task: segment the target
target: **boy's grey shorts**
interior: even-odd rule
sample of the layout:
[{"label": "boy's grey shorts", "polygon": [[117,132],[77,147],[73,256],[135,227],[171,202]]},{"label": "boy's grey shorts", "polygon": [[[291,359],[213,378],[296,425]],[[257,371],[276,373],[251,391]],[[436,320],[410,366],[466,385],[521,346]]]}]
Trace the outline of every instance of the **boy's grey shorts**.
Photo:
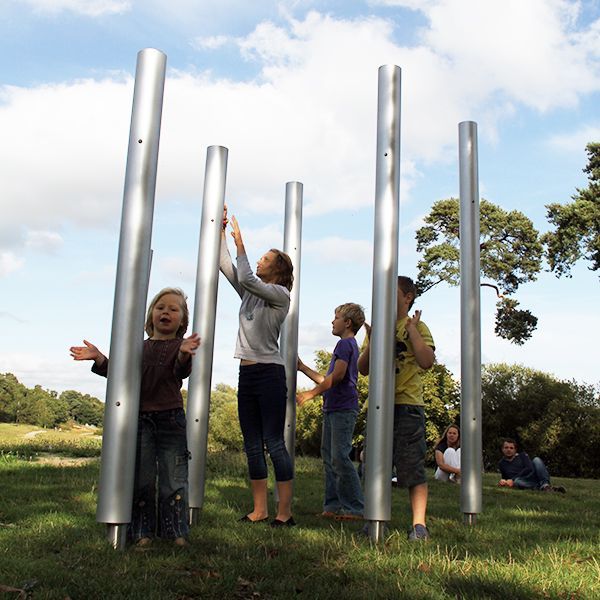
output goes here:
[{"label": "boy's grey shorts", "polygon": [[426,483],[425,459],[427,447],[425,437],[425,430],[424,407],[420,406],[395,404],[394,410],[393,462],[395,466],[398,486],[410,488],[420,484]]}]

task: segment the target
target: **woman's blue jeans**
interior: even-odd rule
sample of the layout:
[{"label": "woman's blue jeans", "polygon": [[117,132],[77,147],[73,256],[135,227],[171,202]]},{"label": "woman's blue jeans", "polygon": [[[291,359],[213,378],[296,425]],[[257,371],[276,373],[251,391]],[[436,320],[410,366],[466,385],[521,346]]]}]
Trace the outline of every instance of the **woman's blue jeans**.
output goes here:
[{"label": "woman's blue jeans", "polygon": [[287,393],[285,370],[281,364],[257,364],[240,366],[238,388],[238,414],[244,441],[244,447],[247,457],[250,480],[266,479],[268,475],[265,453],[265,447],[272,461],[277,481],[282,482],[293,479],[293,471],[292,462],[285,445],[284,439]]},{"label": "woman's blue jeans", "polygon": [[321,452],[325,470],[325,494],[323,510],[327,512],[344,513],[362,515],[364,510],[364,499],[357,471],[350,457],[353,435],[358,412],[354,410],[342,410],[323,413]]},{"label": "woman's blue jeans", "polygon": [[189,457],[186,435],[186,420],[184,410],[180,408],[139,414],[138,424],[136,466],[132,514],[132,520],[129,527],[129,537],[134,542],[141,538],[157,536],[168,539],[174,539],[178,537],[187,537],[189,533],[188,517],[188,461]]}]

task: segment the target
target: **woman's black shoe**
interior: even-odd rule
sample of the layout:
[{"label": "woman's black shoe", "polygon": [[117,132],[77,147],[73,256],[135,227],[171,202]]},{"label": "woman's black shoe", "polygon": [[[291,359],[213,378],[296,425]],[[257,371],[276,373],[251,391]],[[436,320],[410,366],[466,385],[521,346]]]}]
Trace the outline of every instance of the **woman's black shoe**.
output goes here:
[{"label": "woman's black shoe", "polygon": [[256,523],[263,522],[268,520],[268,516],[262,519],[254,520],[250,519],[248,515],[244,515],[237,521],[241,522]]},{"label": "woman's black shoe", "polygon": [[274,519],[270,524],[271,527],[288,527],[295,526],[296,524],[292,516],[288,520],[284,521],[282,521],[278,519]]}]

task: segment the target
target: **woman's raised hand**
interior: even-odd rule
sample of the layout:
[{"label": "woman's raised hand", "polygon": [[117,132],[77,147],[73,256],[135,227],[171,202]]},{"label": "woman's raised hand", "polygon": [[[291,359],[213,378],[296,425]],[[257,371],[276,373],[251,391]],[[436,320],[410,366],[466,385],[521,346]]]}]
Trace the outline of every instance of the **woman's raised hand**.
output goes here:
[{"label": "woman's raised hand", "polygon": [[232,228],[231,234],[234,240],[235,244],[238,249],[243,247],[243,242],[241,232],[236,217],[232,216],[230,221]]},{"label": "woman's raised hand", "polygon": [[229,221],[227,215],[227,205],[224,205],[223,211],[222,226],[222,231],[225,232],[227,225]]}]

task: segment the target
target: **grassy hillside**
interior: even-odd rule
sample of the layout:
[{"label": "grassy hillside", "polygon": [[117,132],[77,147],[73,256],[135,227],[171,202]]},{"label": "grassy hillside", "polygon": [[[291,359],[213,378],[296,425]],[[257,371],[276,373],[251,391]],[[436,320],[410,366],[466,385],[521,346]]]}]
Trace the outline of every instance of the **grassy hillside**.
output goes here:
[{"label": "grassy hillside", "polygon": [[[57,599],[131,598],[183,600],[193,598],[273,599],[277,598],[342,599],[408,598],[413,599],[472,598],[576,599],[600,597],[600,519],[598,508],[600,481],[559,479],[568,489],[566,496],[496,488],[497,475],[484,475],[484,509],[475,528],[462,525],[458,487],[433,481],[430,487],[429,526],[434,539],[426,544],[411,544],[405,539],[409,521],[408,498],[404,490],[392,489],[393,511],[387,541],[376,548],[359,533],[360,525],[326,521],[316,516],[321,511],[322,485],[320,460],[299,458],[297,462],[295,516],[299,527],[283,531],[270,529],[266,524],[238,524],[237,518],[250,508],[244,456],[230,453],[210,454],[206,493],[200,524],[192,530],[190,549],[177,549],[164,541],[146,550],[114,551],[104,540],[104,526],[94,522],[99,461],[66,459],[59,464],[33,457],[27,461],[6,453],[0,455],[0,589],[26,590],[21,597]],[[6,598],[18,597],[19,592],[6,592]]]}]

